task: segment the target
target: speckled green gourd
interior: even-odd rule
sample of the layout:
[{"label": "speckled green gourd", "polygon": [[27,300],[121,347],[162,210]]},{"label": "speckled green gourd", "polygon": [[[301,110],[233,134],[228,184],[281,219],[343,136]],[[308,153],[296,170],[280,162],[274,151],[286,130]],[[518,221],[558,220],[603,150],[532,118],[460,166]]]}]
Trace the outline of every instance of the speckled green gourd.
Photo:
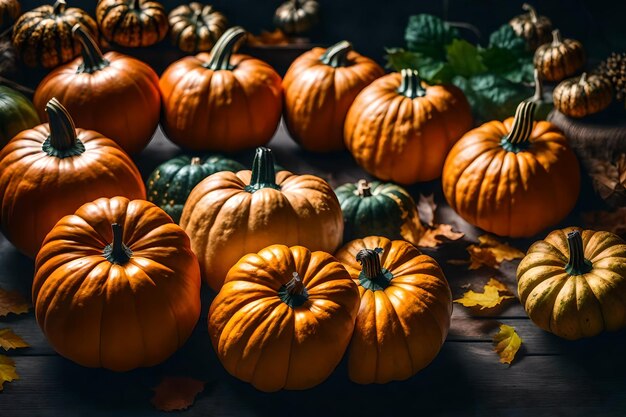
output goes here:
[{"label": "speckled green gourd", "polygon": [[165,162],[156,168],[150,176],[147,182],[147,188],[148,200],[156,204],[169,214],[175,222],[179,222],[185,202],[194,187],[205,178],[219,171],[238,171],[246,168],[236,161],[218,156],[209,156],[204,158],[187,156],[180,156]]},{"label": "speckled green gourd", "polygon": [[335,191],[341,205],[344,219],[344,242],[368,236],[383,236],[393,240],[403,239],[416,245],[423,233],[416,204],[408,192],[403,188],[392,183],[383,183],[376,181],[369,183],[363,179],[356,183],[348,183],[338,187]]},{"label": "speckled green gourd", "polygon": [[32,128],[40,123],[38,115],[32,103],[24,95],[17,91],[5,86],[0,86],[0,149],[6,145],[16,134],[23,130]]}]

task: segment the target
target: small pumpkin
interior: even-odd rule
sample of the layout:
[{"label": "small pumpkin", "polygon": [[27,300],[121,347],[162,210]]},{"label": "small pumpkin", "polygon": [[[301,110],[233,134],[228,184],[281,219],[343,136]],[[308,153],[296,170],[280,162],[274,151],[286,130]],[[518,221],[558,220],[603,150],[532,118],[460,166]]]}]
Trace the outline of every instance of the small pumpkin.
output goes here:
[{"label": "small pumpkin", "polygon": [[113,141],[94,131],[75,128],[69,113],[56,99],[51,99],[46,106],[49,122],[21,132],[10,141],[0,152],[0,225],[5,237],[27,256],[34,257],[39,249],[46,235],[61,217],[72,213],[85,203],[101,197],[123,196],[134,199],[145,199],[145,190],[140,173],[128,155]]},{"label": "small pumpkin", "polygon": [[344,241],[349,241],[374,235],[387,237],[391,239],[403,239],[413,244],[417,244],[424,232],[420,222],[419,215],[416,204],[411,196],[404,188],[392,183],[385,183],[374,181],[370,183],[362,179],[355,183],[348,183],[340,186],[335,191],[341,206],[344,222]]},{"label": "small pumpkin", "polygon": [[563,338],[571,340],[594,336],[604,331],[615,331],[626,326],[626,243],[615,234],[608,232],[568,228],[551,232],[545,239],[537,242],[530,247],[526,256],[520,263],[517,270],[518,288],[520,302],[533,322],[541,328]]},{"label": "small pumpkin", "polygon": [[186,5],[181,5],[173,9],[169,14],[168,18],[170,29],[170,36],[172,43],[184,52],[193,53],[210,50],[225,31],[228,25],[226,17],[212,6],[202,4],[197,2],[193,2]]},{"label": "small pumpkin", "polygon": [[193,157],[182,155],[169,160],[158,166],[152,173],[147,182],[147,190],[148,200],[158,205],[177,223],[179,223],[183,208],[188,196],[196,185],[205,178],[217,172],[224,171],[236,172],[246,168],[236,161],[219,156]]},{"label": "small pumpkin", "polygon": [[32,128],[41,122],[32,103],[24,95],[17,91],[5,86],[0,86],[0,149],[6,145],[16,134],[23,130]]},{"label": "small pumpkin", "polygon": [[83,366],[107,368],[116,371],[125,371],[140,367],[153,366],[163,361],[181,347],[192,333],[200,314],[200,274],[197,260],[190,247],[189,239],[181,228],[173,223],[167,214],[153,204],[142,200],[129,200],[123,197],[97,199],[82,206],[73,214],[63,217],[48,234],[37,257],[32,293],[37,322],[53,348],[61,355]]},{"label": "small pumpkin", "polygon": [[[515,116],[502,121],[491,121],[466,133],[450,151],[443,169],[442,184],[445,197],[451,207],[466,221],[487,231],[501,236],[518,237],[529,237],[562,220],[572,209],[577,201],[580,189],[580,168],[576,157],[563,134],[552,123],[545,121],[533,122],[535,103],[531,101],[523,101],[517,108]],[[550,202],[550,209],[546,210],[546,202]]]},{"label": "small pumpkin", "polygon": [[429,181],[440,177],[445,158],[450,148],[473,124],[471,110],[467,100],[461,90],[452,85],[440,85],[430,86],[423,82],[415,70],[404,69],[399,73],[394,73],[381,77],[362,90],[353,103],[348,112],[345,123],[344,138],[346,146],[361,167],[378,178],[404,184],[409,184],[419,181]]},{"label": "small pumpkin", "polygon": [[315,0],[288,0],[279,6],[276,10],[274,16],[274,24],[287,35],[296,35],[305,33],[311,30],[319,21],[319,3]]},{"label": "small pumpkin", "polygon": [[182,147],[198,151],[216,151],[233,152],[264,145],[272,138],[280,122],[282,107],[282,91],[281,78],[271,66],[262,61],[240,54],[233,54],[233,49],[246,33],[242,27],[234,27],[227,30],[214,47],[210,55],[205,53],[186,57],[170,65],[161,76],[160,83],[163,100],[163,115],[161,122],[167,136],[175,143]]},{"label": "small pumpkin", "polygon": [[96,18],[103,37],[108,41],[126,47],[144,47],[152,45],[162,40],[167,34],[169,27],[167,14],[162,4],[153,0],[99,0],[96,9]]},{"label": "small pumpkin", "polygon": [[526,41],[528,50],[534,52],[539,46],[549,42],[551,38],[552,26],[550,19],[545,16],[539,15],[534,7],[528,3],[524,3],[521,8],[527,12],[526,13],[516,16],[509,21],[509,24],[513,29],[517,35],[523,37]]},{"label": "small pumpkin", "polygon": [[442,270],[434,259],[422,253],[408,242],[400,240],[391,241],[384,237],[371,236],[349,242],[335,256],[343,263],[358,287],[361,301],[348,353],[348,372],[351,380],[359,384],[382,383],[409,378],[428,365],[437,355],[447,336],[452,312],[452,297],[450,288]]},{"label": "small pumpkin", "polygon": [[552,32],[553,38],[552,42],[542,45],[535,51],[534,58],[534,64],[546,81],[558,82],[577,73],[584,67],[586,60],[586,55],[583,46],[579,41],[571,39],[563,39],[558,28]]},{"label": "small pumpkin", "polygon": [[553,95],[555,106],[560,112],[570,117],[581,118],[601,111],[608,107],[611,103],[613,98],[613,91],[612,86],[609,80],[602,76],[584,73],[580,76],[564,80],[553,90]]},{"label": "small pumpkin", "polygon": [[306,150],[321,152],[344,150],[343,133],[345,118],[352,103],[360,91],[376,79],[384,75],[384,71],[376,62],[353,51],[350,42],[342,41],[326,49],[314,48],[300,56],[292,63],[284,77],[283,84],[285,104],[284,109],[285,122],[291,136],[295,140]]},{"label": "small pumpkin", "polygon": [[95,39],[99,36],[96,22],[83,10],[78,8],[66,8],[66,0],[56,0],[52,6],[44,5],[24,13],[15,24],[13,31],[12,42],[15,47],[22,62],[30,67],[41,66],[45,68],[52,68],[72,60],[80,53],[81,43],[73,37],[71,30],[74,25],[81,24]]},{"label": "small pumpkin", "polygon": [[275,172],[271,149],[257,148],[251,171],[246,170],[235,173],[226,171],[216,173],[201,181],[191,192],[184,207],[180,224],[192,239],[192,248],[198,257],[205,280],[213,290],[218,291],[221,287],[228,271],[244,254],[257,251],[272,244],[301,245],[314,250],[321,250],[332,253],[341,243],[343,231],[343,223],[340,205],[330,186],[322,179],[312,175],[295,175],[288,171]]},{"label": "small pumpkin", "polygon": [[0,31],[4,31],[8,29],[15,21],[20,15],[21,11],[21,6],[19,0],[0,0]]},{"label": "small pumpkin", "polygon": [[358,290],[345,268],[329,254],[321,251],[312,252],[301,246],[272,245],[254,253],[246,254],[228,273],[224,285],[211,304],[208,322],[209,333],[213,347],[226,370],[234,376],[251,384],[259,390],[269,392],[285,389],[298,390],[310,388],[324,381],[337,366],[344,354],[352,333],[359,304]]}]

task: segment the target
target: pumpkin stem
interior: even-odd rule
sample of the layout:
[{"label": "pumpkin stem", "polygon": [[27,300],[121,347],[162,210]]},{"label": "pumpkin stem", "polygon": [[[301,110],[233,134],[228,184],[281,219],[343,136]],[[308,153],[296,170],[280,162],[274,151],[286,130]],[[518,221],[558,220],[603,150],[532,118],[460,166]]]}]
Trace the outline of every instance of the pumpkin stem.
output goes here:
[{"label": "pumpkin stem", "polygon": [[382,248],[376,248],[374,249],[361,249],[356,255],[356,259],[362,266],[362,270],[359,276],[360,285],[367,289],[374,291],[381,290],[389,286],[390,282],[393,277],[389,271],[381,266],[379,254],[383,252]]},{"label": "pumpkin stem", "polygon": [[535,91],[532,100],[536,102],[539,101],[543,101],[543,94],[544,92],[543,87],[543,83],[542,83],[539,71],[535,67],[534,71],[534,75]]},{"label": "pumpkin stem", "polygon": [[297,272],[293,272],[291,280],[286,284],[283,285],[279,290],[279,298],[288,305],[292,308],[297,307],[305,303],[308,299],[309,294],[307,289],[304,285],[301,278]]},{"label": "pumpkin stem", "polygon": [[235,46],[242,37],[246,35],[246,31],[240,26],[236,26],[227,30],[218,40],[213,48],[212,48],[210,60],[203,66],[214,71],[221,70],[232,70],[234,67],[229,63]]},{"label": "pumpkin stem", "polygon": [[113,237],[112,243],[106,246],[103,251],[103,255],[110,263],[122,265],[128,262],[132,256],[132,251],[123,242],[123,229],[121,225],[117,223],[113,223],[111,226]]},{"label": "pumpkin stem", "polygon": [[372,196],[370,184],[364,179],[360,179],[357,183],[357,195],[362,198]]},{"label": "pumpkin stem", "polygon": [[426,95],[426,91],[421,84],[421,78],[417,70],[413,69],[402,69],[401,72],[402,77],[402,81],[400,86],[397,91],[400,94],[412,99],[419,97],[422,97]]},{"label": "pumpkin stem", "polygon": [[532,132],[534,125],[534,113],[537,105],[532,101],[523,101],[518,106],[514,118],[513,124],[509,133],[503,138],[502,145],[506,150],[516,152],[526,145]]},{"label": "pumpkin stem", "polygon": [[276,184],[275,180],[276,176],[274,164],[274,159],[270,148],[263,147],[258,147],[253,161],[251,181],[250,184],[245,187],[245,190],[252,193],[264,188],[271,188],[280,190],[280,186]]},{"label": "pumpkin stem", "polygon": [[91,74],[108,66],[109,62],[104,57],[101,51],[96,43],[89,33],[79,24],[75,24],[72,29],[72,36],[81,43],[82,47],[81,51],[83,62],[78,69],[78,73],[86,73]]},{"label": "pumpkin stem", "polygon": [[201,165],[201,158],[199,157],[192,157],[190,161],[190,165]]},{"label": "pumpkin stem", "polygon": [[66,8],[67,5],[66,0],[56,0],[56,1],[53,6],[53,14],[57,15],[62,14],[65,12]]},{"label": "pumpkin stem", "polygon": [[530,19],[532,23],[536,23],[538,20],[538,15],[535,8],[531,5],[527,3],[523,3],[522,8],[523,10],[528,12]]},{"label": "pumpkin stem", "polygon": [[136,10],[138,7],[138,1],[136,0],[129,0],[128,4],[128,8],[132,10]]},{"label": "pumpkin stem", "polygon": [[349,42],[344,40],[328,48],[325,52],[320,58],[320,60],[323,64],[328,65],[334,68],[343,67],[347,66],[349,63],[347,56],[350,51],[352,51],[352,44]]},{"label": "pumpkin stem", "polygon": [[562,37],[559,29],[554,29],[552,32],[553,39],[552,41],[552,45],[555,46],[562,44]]},{"label": "pumpkin stem", "polygon": [[50,135],[43,143],[42,148],[48,155],[62,158],[79,155],[85,150],[84,146],[81,141],[77,138],[76,133],[75,125],[68,112],[56,98],[52,98],[46,105],[45,110],[48,116]]},{"label": "pumpkin stem", "polygon": [[587,81],[587,73],[585,72],[583,72],[578,82],[579,85],[584,85]]},{"label": "pumpkin stem", "polygon": [[567,238],[569,250],[569,260],[565,268],[566,272],[571,275],[581,275],[589,272],[592,268],[592,263],[585,258],[582,237],[579,231],[575,230],[567,234]]}]

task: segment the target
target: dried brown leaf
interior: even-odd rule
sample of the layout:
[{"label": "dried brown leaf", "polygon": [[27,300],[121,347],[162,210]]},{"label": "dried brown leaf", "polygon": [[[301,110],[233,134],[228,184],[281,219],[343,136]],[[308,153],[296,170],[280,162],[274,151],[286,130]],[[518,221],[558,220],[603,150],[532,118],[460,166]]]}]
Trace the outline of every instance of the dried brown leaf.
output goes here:
[{"label": "dried brown leaf", "polygon": [[480,247],[476,245],[471,245],[467,247],[467,251],[470,256],[470,260],[468,268],[471,270],[478,269],[483,266],[494,268],[498,266],[497,260],[493,252],[488,249]]},{"label": "dried brown leaf", "polygon": [[626,207],[622,207],[612,211],[598,211],[583,213],[582,218],[584,224],[587,228],[599,231],[607,231],[616,234],[625,239],[626,239]]},{"label": "dried brown leaf", "polygon": [[204,390],[205,382],[197,380],[193,378],[185,377],[164,377],[161,382],[154,390],[155,394],[151,401],[155,408],[162,411],[167,411],[184,410],[190,407],[193,403],[197,395]]},{"label": "dried brown leaf", "polygon": [[610,203],[620,204],[626,201],[626,154],[620,154],[614,162],[597,159],[591,159],[589,165],[589,172],[592,179],[594,187],[602,199]]},{"label": "dried brown leaf", "polygon": [[11,291],[7,291],[1,288],[0,289],[0,317],[6,316],[10,313],[19,314],[27,313],[30,308],[30,304],[25,300],[19,292]]},{"label": "dried brown leaf", "polygon": [[6,350],[21,348],[30,347],[30,345],[24,341],[21,337],[15,334],[12,329],[8,328],[3,328],[5,329],[0,329],[0,347]]},{"label": "dried brown leaf", "polygon": [[498,353],[501,363],[511,364],[523,341],[516,332],[514,327],[503,324],[501,324],[498,333],[495,334],[493,338],[494,346],[494,351]]},{"label": "dried brown leaf", "polygon": [[419,200],[417,206],[420,220],[425,224],[431,227],[434,227],[435,213],[437,205],[434,201],[434,195],[425,196],[420,193]]},{"label": "dried brown leaf", "polygon": [[452,241],[460,239],[464,236],[464,233],[458,232],[453,231],[452,226],[447,224],[439,224],[434,228],[428,229],[422,236],[419,241],[417,246],[431,248],[437,247],[441,244],[446,240],[452,240]]},{"label": "dried brown leaf", "polygon": [[0,355],[0,391],[2,391],[4,382],[9,382],[20,379],[18,374],[17,374],[14,361],[9,357],[4,355]]}]

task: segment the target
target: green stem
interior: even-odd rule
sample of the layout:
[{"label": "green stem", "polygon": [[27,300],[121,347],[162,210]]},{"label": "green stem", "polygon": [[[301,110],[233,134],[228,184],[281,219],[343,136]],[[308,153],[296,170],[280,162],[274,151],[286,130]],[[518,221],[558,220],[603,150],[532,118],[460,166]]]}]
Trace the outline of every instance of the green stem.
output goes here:
[{"label": "green stem", "polygon": [[114,264],[122,265],[128,262],[132,256],[132,251],[123,242],[123,229],[121,225],[117,223],[113,223],[111,226],[113,237],[112,243],[108,245],[104,248],[103,255],[108,261]]},{"label": "green stem", "polygon": [[138,1],[136,0],[129,0],[128,5],[129,9],[132,10],[137,10],[138,8]]},{"label": "green stem", "polygon": [[523,3],[522,8],[523,10],[528,12],[529,15],[532,23],[536,23],[538,20],[538,15],[535,8],[531,5],[527,3]]},{"label": "green stem", "polygon": [[417,70],[413,69],[402,69],[401,72],[402,77],[402,81],[400,86],[397,91],[400,94],[412,99],[419,97],[422,97],[426,95],[426,90],[422,87],[421,83],[421,79]]},{"label": "green stem", "polygon": [[513,124],[510,131],[503,139],[501,143],[506,150],[516,152],[526,147],[534,126],[534,113],[537,105],[532,101],[523,101],[518,106],[514,118]]},{"label": "green stem", "polygon": [[573,275],[581,275],[589,272],[592,268],[592,263],[585,258],[582,237],[579,231],[576,230],[568,233],[567,237],[569,252],[569,260],[565,268],[568,274]]},{"label": "green stem", "polygon": [[544,91],[543,88],[543,84],[541,80],[539,71],[535,67],[534,71],[534,75],[535,91],[532,100],[535,102],[543,102],[543,95]]},{"label": "green stem", "polygon": [[81,51],[83,62],[78,69],[78,73],[87,73],[91,74],[108,66],[109,62],[104,57],[101,51],[96,43],[89,33],[80,24],[76,24],[72,29],[73,37],[79,41],[82,46]]},{"label": "green stem", "polygon": [[250,184],[245,187],[245,190],[251,193],[264,188],[271,188],[280,190],[280,186],[276,184],[276,176],[274,164],[274,159],[271,150],[265,147],[258,147],[253,161],[252,170],[252,174]]},{"label": "green stem", "polygon": [[53,14],[57,15],[62,14],[65,12],[67,4],[65,0],[56,0],[56,1],[53,6]]},{"label": "green stem", "polygon": [[51,156],[62,158],[74,156],[82,154],[85,149],[83,143],[77,138],[75,125],[68,112],[56,98],[52,98],[46,105],[45,110],[48,116],[50,135],[44,142],[42,146],[42,150]]},{"label": "green stem", "polygon": [[356,259],[362,266],[362,270],[359,276],[360,285],[367,289],[374,291],[383,290],[389,285],[393,275],[381,265],[379,254],[383,252],[381,248],[377,248],[375,249],[361,249],[356,255]]},{"label": "green stem", "polygon": [[561,43],[562,45],[562,37],[560,32],[559,29],[556,29],[552,31],[553,40],[552,41],[552,46],[559,46]]},{"label": "green stem", "polygon": [[323,64],[331,66],[335,68],[348,66],[349,62],[347,56],[350,51],[352,51],[352,44],[349,42],[344,40],[328,48],[325,52],[320,58],[320,60]]},{"label": "green stem", "polygon": [[208,63],[205,64],[205,67],[214,71],[221,70],[232,70],[233,66],[229,63],[235,46],[242,37],[245,36],[246,32],[241,26],[236,26],[227,30],[217,41],[211,52],[211,57]]},{"label": "green stem", "polygon": [[280,288],[278,294],[280,299],[288,305],[289,307],[294,308],[299,306],[303,304],[307,301],[309,296],[308,291],[304,285],[302,280],[297,272],[293,272],[291,280]]},{"label": "green stem", "polygon": [[370,184],[364,179],[360,179],[357,183],[357,193],[359,197],[363,198],[372,196]]}]

